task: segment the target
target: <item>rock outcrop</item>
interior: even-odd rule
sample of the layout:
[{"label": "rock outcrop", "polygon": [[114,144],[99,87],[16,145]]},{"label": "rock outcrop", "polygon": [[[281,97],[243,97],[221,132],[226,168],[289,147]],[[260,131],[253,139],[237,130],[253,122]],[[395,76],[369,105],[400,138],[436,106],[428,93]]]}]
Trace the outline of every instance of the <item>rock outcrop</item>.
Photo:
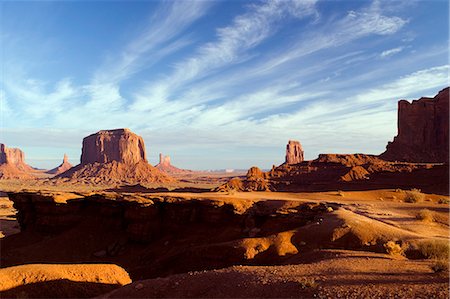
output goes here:
[{"label": "rock outcrop", "polygon": [[106,163],[114,161],[127,164],[135,164],[141,161],[147,162],[144,142],[143,138],[133,133],[128,129],[124,129],[106,130],[102,130],[83,139],[82,153],[81,158],[81,164],[102,163]]},{"label": "rock outcrop", "polygon": [[213,190],[219,192],[242,191],[271,191],[271,187],[269,182],[267,179],[269,175],[263,172],[260,168],[253,166],[247,171],[246,178],[242,179],[238,177],[233,178],[228,181],[215,189]]},{"label": "rock outcrop", "polygon": [[5,144],[0,144],[0,179],[28,179],[33,177],[30,173],[35,170],[30,166],[25,163],[25,157],[24,152],[17,148],[7,148]]},{"label": "rock outcrop", "polygon": [[62,173],[68,170],[74,166],[68,161],[68,157],[65,153],[64,155],[63,162],[58,166],[46,172],[49,174],[52,174],[57,175]]},{"label": "rock outcrop", "polygon": [[289,140],[286,149],[285,163],[288,164],[296,164],[300,163],[304,161],[304,152],[302,147],[299,141],[291,140]]},{"label": "rock outcrop", "polygon": [[392,161],[427,162],[449,162],[449,88],[447,87],[439,92],[434,98],[421,98],[410,103],[405,100],[398,101],[398,135],[394,138],[393,142],[389,142],[385,152],[380,155],[381,158]]},{"label": "rock outcrop", "polygon": [[173,179],[159,170],[152,166],[147,162],[144,142],[142,138],[132,132],[128,129],[116,129],[114,130],[103,130],[84,138],[83,143],[81,159],[81,164],[78,165],[55,177],[56,178],[66,178],[80,182],[87,183],[101,183],[106,184],[129,183],[160,183],[173,181]]},{"label": "rock outcrop", "polygon": [[194,171],[183,169],[178,168],[172,165],[171,162],[170,156],[164,156],[161,152],[159,155],[159,163],[154,167],[165,173],[172,174],[182,174],[191,173]]}]

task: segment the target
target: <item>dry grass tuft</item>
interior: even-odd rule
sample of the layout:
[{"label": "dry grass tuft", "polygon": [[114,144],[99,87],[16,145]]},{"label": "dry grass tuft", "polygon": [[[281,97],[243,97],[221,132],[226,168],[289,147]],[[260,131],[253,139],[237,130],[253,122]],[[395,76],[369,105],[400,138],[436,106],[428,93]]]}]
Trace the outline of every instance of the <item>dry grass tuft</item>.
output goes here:
[{"label": "dry grass tuft", "polygon": [[343,191],[339,190],[338,192],[337,190],[337,195],[343,197],[345,197],[345,195]]},{"label": "dry grass tuft", "polygon": [[316,288],[318,285],[314,278],[310,278],[306,277],[299,281],[299,283],[302,289],[311,288]]},{"label": "dry grass tuft", "polygon": [[440,259],[442,260],[437,260],[432,266],[431,264],[431,269],[436,273],[445,273],[449,271],[449,264],[448,260],[444,260]]},{"label": "dry grass tuft", "polygon": [[448,198],[440,198],[438,201],[439,204],[448,204],[450,203],[450,199]]},{"label": "dry grass tuft", "polygon": [[389,255],[403,255],[404,253],[404,251],[402,247],[398,244],[393,241],[389,241],[383,245],[386,251]]},{"label": "dry grass tuft", "polygon": [[426,240],[428,241],[423,241],[417,244],[418,249],[420,253],[424,256],[429,259],[446,260],[448,261],[450,254],[450,245],[448,241],[449,240]]},{"label": "dry grass tuft", "polygon": [[410,203],[415,203],[424,201],[425,197],[425,196],[421,191],[420,189],[412,189],[409,191],[404,192],[406,193],[404,200],[405,202]]},{"label": "dry grass tuft", "polygon": [[419,211],[419,212],[416,216],[417,219],[426,222],[434,222],[436,219],[435,214],[434,212],[427,209],[423,209]]}]

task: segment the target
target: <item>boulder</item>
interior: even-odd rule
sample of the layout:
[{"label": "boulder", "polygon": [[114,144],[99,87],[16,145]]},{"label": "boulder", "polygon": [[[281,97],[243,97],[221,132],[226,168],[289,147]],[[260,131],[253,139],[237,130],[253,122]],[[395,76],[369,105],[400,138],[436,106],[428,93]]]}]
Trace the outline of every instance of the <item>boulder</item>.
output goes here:
[{"label": "boulder", "polygon": [[389,142],[384,153],[379,156],[385,160],[394,161],[421,162],[432,162],[436,163],[449,161],[449,88],[447,87],[439,92],[434,98],[427,98],[423,97],[410,103],[405,100],[398,101],[398,135],[394,138],[393,142]]},{"label": "boulder", "polygon": [[302,147],[299,141],[291,140],[290,139],[286,147],[286,149],[285,164],[296,164],[300,163],[304,161],[304,152]]}]

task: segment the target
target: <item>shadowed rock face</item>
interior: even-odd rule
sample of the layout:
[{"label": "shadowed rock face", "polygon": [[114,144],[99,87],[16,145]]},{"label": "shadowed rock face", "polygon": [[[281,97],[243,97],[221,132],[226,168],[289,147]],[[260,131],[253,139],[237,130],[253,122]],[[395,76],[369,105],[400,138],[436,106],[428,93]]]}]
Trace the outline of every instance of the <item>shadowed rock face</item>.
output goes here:
[{"label": "shadowed rock face", "polygon": [[141,161],[147,162],[144,141],[141,137],[133,133],[128,129],[117,129],[115,130],[103,130],[84,138],[83,143],[81,159],[81,164],[100,163],[106,163],[114,161],[127,164],[135,164]]},{"label": "shadowed rock face", "polygon": [[304,152],[302,147],[299,141],[289,140],[289,141],[286,147],[286,152],[285,163],[290,164],[296,164],[300,163],[304,161]]},{"label": "shadowed rock face", "polygon": [[409,161],[412,162],[449,162],[449,88],[446,88],[441,91],[433,98],[422,98],[411,103],[405,100],[398,101],[398,133],[393,142],[389,142],[386,150],[380,157],[387,160]]}]

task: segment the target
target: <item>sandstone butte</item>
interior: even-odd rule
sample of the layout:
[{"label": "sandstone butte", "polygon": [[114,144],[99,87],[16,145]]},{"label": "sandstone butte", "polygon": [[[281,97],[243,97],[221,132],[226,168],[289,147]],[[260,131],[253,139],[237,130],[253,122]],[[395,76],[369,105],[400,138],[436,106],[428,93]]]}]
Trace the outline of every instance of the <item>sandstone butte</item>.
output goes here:
[{"label": "sandstone butte", "polygon": [[58,166],[46,172],[49,174],[52,174],[57,175],[62,173],[68,170],[74,166],[68,161],[68,157],[65,153],[64,155],[63,162]]},{"label": "sandstone butte", "polygon": [[296,164],[300,163],[304,161],[304,152],[302,146],[299,141],[291,140],[289,140],[286,149],[285,163],[288,164]]},{"label": "sandstone butte", "polygon": [[396,161],[421,162],[449,162],[449,88],[447,87],[439,92],[434,98],[428,98],[424,97],[410,102],[401,99],[398,103],[398,135],[394,138],[393,142],[389,142],[384,153],[379,156],[385,160]]},{"label": "sandstone butte", "polygon": [[178,168],[172,165],[171,162],[170,156],[164,156],[161,152],[159,155],[159,163],[154,167],[166,173],[171,174],[173,174],[190,173],[194,171],[183,169]]},{"label": "sandstone butte", "polygon": [[30,166],[25,163],[25,154],[20,149],[16,148],[7,148],[5,144],[0,143],[0,179],[27,179],[33,176],[28,173],[35,170]]},{"label": "sandstone butte", "polygon": [[172,181],[173,179],[159,170],[149,164],[146,157],[146,153],[144,141],[142,137],[126,129],[102,130],[83,139],[82,148],[81,163],[56,177],[57,178],[68,178],[72,180],[94,183],[117,183],[121,182],[128,183],[159,183]]}]

